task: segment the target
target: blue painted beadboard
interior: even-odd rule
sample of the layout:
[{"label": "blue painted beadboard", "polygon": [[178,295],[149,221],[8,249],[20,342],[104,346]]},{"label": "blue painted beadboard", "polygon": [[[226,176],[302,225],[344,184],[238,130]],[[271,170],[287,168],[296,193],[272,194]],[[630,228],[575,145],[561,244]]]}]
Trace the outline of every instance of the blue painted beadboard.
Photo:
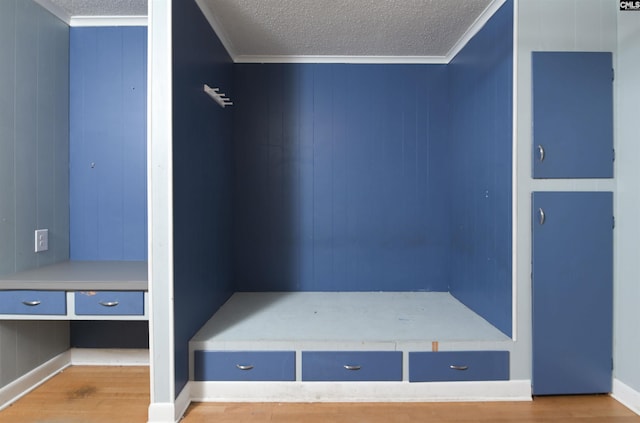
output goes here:
[{"label": "blue painted beadboard", "polygon": [[147,31],[145,27],[75,27],[70,29],[70,231],[70,256],[72,260],[147,260],[146,155],[146,91]]},{"label": "blue painted beadboard", "polygon": [[512,85],[513,53],[513,1],[507,1],[496,13],[485,26],[450,63],[451,113],[452,182],[451,186],[452,272],[450,292],[457,298],[509,336],[512,330],[511,298],[512,294],[511,261],[512,192],[511,187],[512,140]]},{"label": "blue painted beadboard", "polygon": [[234,273],[237,291],[444,291],[448,289],[451,265],[450,244],[450,182],[448,74],[445,65],[247,64],[235,64],[234,150]]},{"label": "blue painted beadboard", "polygon": [[232,205],[231,188],[233,107],[223,109],[203,91],[203,84],[219,88],[235,101],[233,93],[233,65],[229,56],[193,0],[173,2],[172,12],[173,50],[173,131],[174,299],[175,376],[177,396],[188,381],[189,369],[188,341],[231,294],[231,237]]}]

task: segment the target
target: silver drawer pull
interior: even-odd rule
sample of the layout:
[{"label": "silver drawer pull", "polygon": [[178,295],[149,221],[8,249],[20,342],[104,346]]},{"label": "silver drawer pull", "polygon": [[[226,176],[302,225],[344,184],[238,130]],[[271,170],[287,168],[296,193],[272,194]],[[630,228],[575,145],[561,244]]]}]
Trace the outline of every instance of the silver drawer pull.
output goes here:
[{"label": "silver drawer pull", "polygon": [[541,208],[540,207],[538,211],[539,217],[539,223],[540,225],[544,225],[546,220],[546,215],[543,209]]},{"label": "silver drawer pull", "polygon": [[41,301],[37,300],[32,300],[34,301],[24,301],[22,302],[24,305],[32,307],[37,306],[41,304]]},{"label": "silver drawer pull", "polygon": [[236,367],[241,370],[245,371],[253,369],[255,367],[252,365],[246,365],[236,364]]},{"label": "silver drawer pull", "polygon": [[356,371],[361,369],[361,366],[359,365],[344,365],[343,367],[347,370],[352,371]]},{"label": "silver drawer pull", "polygon": [[463,371],[468,370],[468,366],[464,365],[449,365],[450,369],[461,371]]},{"label": "silver drawer pull", "polygon": [[117,301],[100,301],[99,304],[105,307],[114,307],[118,305],[120,303]]},{"label": "silver drawer pull", "polygon": [[538,151],[538,158],[540,162],[543,162],[545,158],[545,151],[543,146],[542,145],[538,145],[537,147]]}]

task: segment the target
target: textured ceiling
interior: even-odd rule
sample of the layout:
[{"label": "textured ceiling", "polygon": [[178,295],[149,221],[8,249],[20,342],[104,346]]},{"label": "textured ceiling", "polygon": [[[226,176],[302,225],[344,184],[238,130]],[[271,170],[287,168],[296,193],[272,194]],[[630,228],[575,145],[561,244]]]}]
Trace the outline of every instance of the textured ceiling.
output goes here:
[{"label": "textured ceiling", "polygon": [[[320,61],[324,58],[331,62],[342,57],[361,58],[396,58],[400,61],[426,61],[447,62],[505,0],[195,0],[235,61],[291,61]],[[64,18],[102,16],[147,16],[147,0],[35,0]]]},{"label": "textured ceiling", "polygon": [[199,4],[234,57],[251,56],[407,56],[438,57],[447,56],[469,29],[495,1],[491,0],[196,0]]},{"label": "textured ceiling", "polygon": [[69,16],[147,16],[147,0],[46,0],[63,11]]}]

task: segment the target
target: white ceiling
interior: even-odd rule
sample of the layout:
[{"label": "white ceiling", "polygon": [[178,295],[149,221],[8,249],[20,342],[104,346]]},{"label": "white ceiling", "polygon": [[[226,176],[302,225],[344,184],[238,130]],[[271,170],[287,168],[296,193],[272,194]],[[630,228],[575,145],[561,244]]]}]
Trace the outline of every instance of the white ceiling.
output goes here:
[{"label": "white ceiling", "polygon": [[[447,63],[505,0],[195,0],[236,62],[324,62],[402,62]],[[72,25],[73,19],[100,16],[147,16],[147,0],[36,0]]]},{"label": "white ceiling", "polygon": [[104,16],[147,16],[147,0],[35,0],[50,10],[64,20],[68,20],[69,17]]},{"label": "white ceiling", "polygon": [[454,51],[460,42],[467,43],[465,36],[474,31],[474,24],[483,24],[504,1],[494,0],[196,0],[229,51],[236,61],[280,61],[284,58],[300,61],[327,58],[333,61],[342,59],[346,61],[368,61],[376,57],[382,60],[419,61],[440,61]]}]

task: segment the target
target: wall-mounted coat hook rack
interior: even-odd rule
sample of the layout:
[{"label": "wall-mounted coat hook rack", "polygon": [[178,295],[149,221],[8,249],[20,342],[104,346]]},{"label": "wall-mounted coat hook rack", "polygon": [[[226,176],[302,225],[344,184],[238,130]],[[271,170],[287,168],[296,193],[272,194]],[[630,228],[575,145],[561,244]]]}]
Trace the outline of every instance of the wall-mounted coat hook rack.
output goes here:
[{"label": "wall-mounted coat hook rack", "polygon": [[230,99],[224,93],[220,93],[218,88],[212,88],[205,84],[204,85],[204,91],[212,97],[220,106],[224,108],[229,105],[233,105]]}]

